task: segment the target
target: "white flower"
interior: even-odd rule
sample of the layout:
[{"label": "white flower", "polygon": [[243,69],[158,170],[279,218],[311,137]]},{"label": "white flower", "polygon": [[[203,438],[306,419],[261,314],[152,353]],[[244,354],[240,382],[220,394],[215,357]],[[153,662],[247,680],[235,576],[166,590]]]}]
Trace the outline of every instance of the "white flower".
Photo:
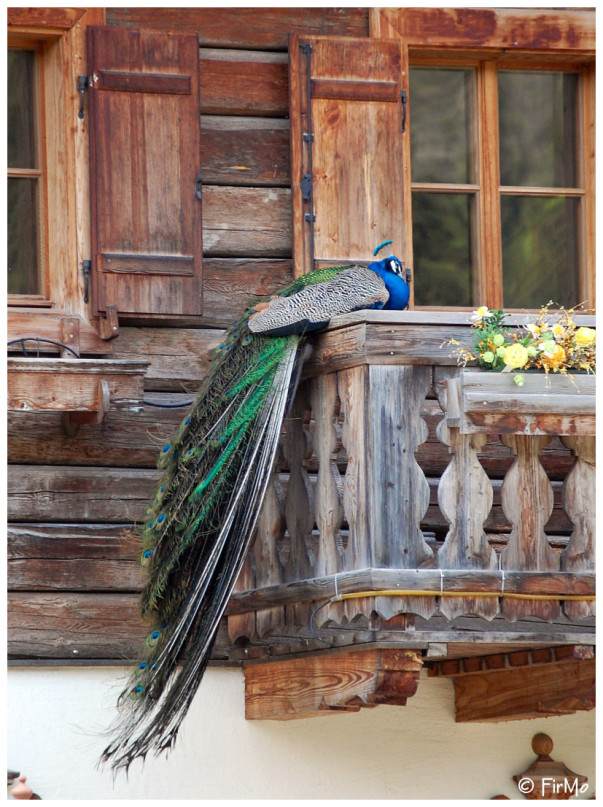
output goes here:
[{"label": "white flower", "polygon": [[484,319],[493,316],[487,306],[481,306],[471,315],[471,319],[477,322],[479,322]]}]

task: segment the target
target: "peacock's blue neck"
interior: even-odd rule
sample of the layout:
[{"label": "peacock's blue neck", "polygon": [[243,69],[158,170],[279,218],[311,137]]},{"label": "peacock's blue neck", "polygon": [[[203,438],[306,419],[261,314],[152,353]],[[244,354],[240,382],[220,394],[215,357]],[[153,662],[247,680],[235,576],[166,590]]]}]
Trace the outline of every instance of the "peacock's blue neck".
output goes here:
[{"label": "peacock's blue neck", "polygon": [[383,267],[383,262],[375,262],[368,267],[377,273],[383,280],[390,295],[388,301],[383,307],[384,310],[402,310],[407,307],[409,300],[409,288],[405,280],[393,272]]}]

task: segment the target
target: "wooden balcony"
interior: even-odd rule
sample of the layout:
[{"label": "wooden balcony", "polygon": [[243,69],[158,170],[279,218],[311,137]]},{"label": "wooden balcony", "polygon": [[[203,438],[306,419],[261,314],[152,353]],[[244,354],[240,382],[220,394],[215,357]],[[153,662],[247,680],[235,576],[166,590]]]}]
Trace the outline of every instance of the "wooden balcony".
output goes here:
[{"label": "wooden balcony", "polygon": [[[594,587],[595,454],[593,376],[533,376],[519,389],[508,375],[461,370],[445,344],[451,336],[469,345],[472,335],[465,315],[449,314],[444,321],[430,315],[363,312],[343,317],[317,338],[312,357],[285,426],[280,473],[274,475],[258,525],[257,536],[227,611],[229,635],[249,660],[303,653],[397,647],[435,659],[559,645],[593,645]],[[417,459],[428,437],[426,410],[437,423],[436,438],[449,456],[447,467],[435,478]],[[508,457],[501,477],[486,471],[488,452],[494,446]],[[553,440],[565,453],[565,461],[541,463],[542,453]],[[438,509],[444,528],[432,532],[425,528],[428,510]],[[565,534],[548,528],[553,511]]]}]

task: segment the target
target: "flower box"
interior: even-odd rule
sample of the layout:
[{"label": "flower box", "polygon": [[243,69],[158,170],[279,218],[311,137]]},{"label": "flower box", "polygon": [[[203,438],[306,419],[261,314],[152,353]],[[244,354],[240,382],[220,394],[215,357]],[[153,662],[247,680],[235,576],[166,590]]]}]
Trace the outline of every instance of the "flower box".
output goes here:
[{"label": "flower box", "polygon": [[446,424],[459,429],[461,434],[488,432],[523,434],[595,435],[595,396],[596,378],[595,374],[525,372],[523,386],[514,385],[512,373],[462,369],[458,377],[448,380]]}]

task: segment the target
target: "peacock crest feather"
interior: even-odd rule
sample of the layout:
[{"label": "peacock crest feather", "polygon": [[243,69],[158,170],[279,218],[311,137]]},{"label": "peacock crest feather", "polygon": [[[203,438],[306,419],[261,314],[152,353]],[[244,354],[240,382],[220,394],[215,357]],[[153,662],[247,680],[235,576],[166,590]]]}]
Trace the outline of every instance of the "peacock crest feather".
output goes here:
[{"label": "peacock crest feather", "polygon": [[171,749],[208,663],[217,629],[245,557],[272,470],[282,424],[300,368],[303,334],[324,324],[335,314],[360,308],[385,306],[390,296],[387,285],[375,267],[386,262],[369,266],[342,266],[316,270],[293,281],[260,311],[249,309],[227,329],[204,382],[190,410],[170,440],[160,451],[158,463],[163,475],[144,523],[137,528],[141,562],[147,577],[140,598],[140,611],[149,625],[148,637],[120,699],[119,721],[100,759],[116,768],[128,768],[134,759]]}]

